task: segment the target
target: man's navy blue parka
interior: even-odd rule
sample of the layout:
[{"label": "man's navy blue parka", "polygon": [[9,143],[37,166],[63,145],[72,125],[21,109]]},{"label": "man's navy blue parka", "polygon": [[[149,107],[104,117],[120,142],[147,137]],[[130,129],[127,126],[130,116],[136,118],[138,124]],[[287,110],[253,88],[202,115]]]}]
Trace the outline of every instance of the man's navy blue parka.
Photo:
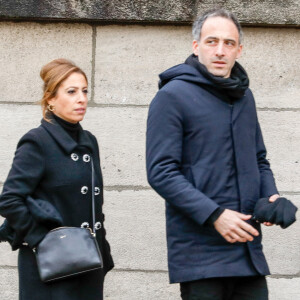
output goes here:
[{"label": "man's navy blue parka", "polygon": [[234,210],[246,214],[252,214],[256,201],[262,197],[267,197],[277,193],[273,175],[266,157],[266,151],[257,117],[254,99],[249,88],[243,96],[231,105],[221,100],[204,88],[212,84],[195,68],[186,64],[180,64],[160,74],[160,89],[150,105],[147,126],[147,138],[146,153],[148,182],[166,201],[166,214],[169,274],[171,283],[190,281],[204,278],[238,276],[268,275],[269,270],[262,250],[260,224],[249,221],[260,233],[252,242],[230,244],[214,228],[207,225],[206,221],[218,207]]}]

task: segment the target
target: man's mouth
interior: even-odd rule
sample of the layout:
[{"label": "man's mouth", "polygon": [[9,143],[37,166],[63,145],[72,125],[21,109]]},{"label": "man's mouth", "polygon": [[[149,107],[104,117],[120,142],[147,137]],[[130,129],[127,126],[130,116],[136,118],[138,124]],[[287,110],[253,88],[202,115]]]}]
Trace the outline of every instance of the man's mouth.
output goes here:
[{"label": "man's mouth", "polygon": [[222,61],[214,61],[213,64],[218,66],[222,66],[226,65],[226,62]]}]

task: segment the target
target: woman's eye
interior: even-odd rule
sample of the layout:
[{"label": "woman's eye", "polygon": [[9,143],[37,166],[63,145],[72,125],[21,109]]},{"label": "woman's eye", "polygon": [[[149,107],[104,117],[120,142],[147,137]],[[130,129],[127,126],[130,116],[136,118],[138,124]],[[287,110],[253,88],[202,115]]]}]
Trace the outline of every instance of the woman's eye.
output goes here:
[{"label": "woman's eye", "polygon": [[83,90],[83,93],[88,94],[88,90]]},{"label": "woman's eye", "polygon": [[75,90],[69,90],[68,93],[70,94],[74,94],[75,92]]}]

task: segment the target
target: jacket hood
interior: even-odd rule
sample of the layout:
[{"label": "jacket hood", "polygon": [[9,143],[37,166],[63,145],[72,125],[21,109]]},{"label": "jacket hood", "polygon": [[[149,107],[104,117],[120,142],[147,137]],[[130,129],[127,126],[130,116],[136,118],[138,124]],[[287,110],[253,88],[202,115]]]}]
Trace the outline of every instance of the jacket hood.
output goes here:
[{"label": "jacket hood", "polygon": [[211,81],[210,81],[206,78],[195,68],[187,64],[183,63],[172,67],[168,69],[159,75],[160,80],[159,81],[159,89],[160,89],[169,82],[173,80],[181,80],[203,85],[213,85]]}]

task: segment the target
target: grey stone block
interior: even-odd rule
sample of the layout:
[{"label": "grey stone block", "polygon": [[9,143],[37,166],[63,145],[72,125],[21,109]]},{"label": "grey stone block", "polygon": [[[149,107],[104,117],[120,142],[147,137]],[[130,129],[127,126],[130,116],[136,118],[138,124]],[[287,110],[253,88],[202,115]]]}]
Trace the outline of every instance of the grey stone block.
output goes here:
[{"label": "grey stone block", "polygon": [[254,94],[258,108],[300,108],[300,74],[297,67],[300,63],[299,46],[300,48],[300,30],[292,29],[266,28],[244,28],[245,35],[243,52],[240,61],[248,73],[250,80],[250,87]]},{"label": "grey stone block", "polygon": [[170,22],[175,23],[190,22],[196,14],[215,7],[223,7],[236,13],[242,22],[248,24],[280,24],[299,25],[299,12],[300,6],[297,0],[280,1],[276,0],[271,2],[266,0],[260,1],[256,0],[252,1],[230,0],[225,2],[221,0],[212,1],[210,0],[201,1],[183,0],[178,1],[172,0],[157,1],[151,0],[129,1],[131,0],[111,0],[93,1],[89,0],[81,1],[70,0],[40,1],[36,0],[7,2],[3,0],[0,3],[0,14],[1,18],[48,20],[68,20],[95,21],[99,22],[103,21],[118,22]]},{"label": "grey stone block", "polygon": [[104,291],[104,299],[107,300],[171,300],[177,300],[181,299],[180,297],[179,284],[174,284],[170,285],[168,282],[168,277],[167,273],[138,272],[132,272],[124,270],[125,271],[113,271],[108,274],[105,280]]},{"label": "grey stone block", "polygon": [[176,64],[182,63],[191,52],[192,39],[190,27],[173,27],[133,26],[109,26],[101,27],[97,26],[97,33],[96,61],[95,72],[95,102],[109,104],[123,104],[148,105],[154,96],[158,89],[158,74],[170,67]]},{"label": "grey stone block", "polygon": [[106,216],[105,226],[107,231],[107,237],[110,243],[115,263],[117,269],[154,270],[167,270],[167,253],[165,226],[165,201],[157,195],[154,191],[148,190],[135,191],[134,190],[120,192],[114,191],[105,191],[104,212]]},{"label": "grey stone block", "polygon": [[52,24],[22,23],[0,22],[0,63],[1,67],[0,78],[2,88],[0,90],[0,101],[11,102],[35,102],[40,100],[42,96],[42,87],[43,83],[39,76],[42,66],[54,59],[59,58],[64,58],[71,59],[82,68],[86,72],[89,79],[91,78],[91,71],[92,67],[91,63],[92,55],[92,30],[91,26],[83,24],[62,24],[60,23]]},{"label": "grey stone block", "polygon": [[28,131],[33,128],[38,126],[42,117],[41,110],[39,106],[35,105],[24,105],[20,106],[16,105],[8,105],[0,104],[0,167],[0,181],[4,182],[8,174],[9,170],[11,166],[17,144],[20,138]]},{"label": "grey stone block", "polygon": [[145,132],[147,108],[117,108],[119,107],[95,108],[91,107],[88,111],[87,115],[83,123],[84,128],[89,129],[97,138],[99,143],[105,186],[133,185],[138,186],[147,186],[145,166]]},{"label": "grey stone block", "polygon": [[277,184],[279,191],[288,191],[299,192],[300,180],[300,158],[299,154],[300,140],[300,119],[298,111],[281,111],[277,112],[269,111],[259,111],[259,118],[261,125],[266,147],[268,151],[268,156]]},{"label": "grey stone block", "polygon": [[[169,26],[164,27],[144,26],[107,26],[103,27],[97,26],[97,33],[95,88],[95,102],[104,104],[141,105],[148,105],[155,95],[158,89],[158,74],[170,67],[183,62],[192,52],[192,39],[190,26],[173,27]],[[245,28],[244,52],[240,61],[250,76],[250,86],[256,97],[257,106],[261,108],[300,108],[299,88],[300,76],[297,67],[300,62],[299,49],[300,43],[295,41],[300,41],[300,31],[295,29]],[[293,57],[293,63],[291,63],[290,57]]]},{"label": "grey stone block", "polygon": [[18,279],[17,270],[16,268],[0,267],[0,299],[11,300],[17,300],[19,299],[18,286]]},{"label": "grey stone block", "polygon": [[286,195],[286,198],[290,199],[298,208],[297,217],[297,221],[289,227],[287,229],[283,229],[279,226],[272,226],[270,227],[262,226],[263,232],[263,239],[264,251],[270,268],[271,274],[278,275],[296,275],[300,273],[300,238],[299,234],[300,230],[300,199],[299,195],[295,196]]},{"label": "grey stone block", "polygon": [[300,291],[300,280],[299,276],[294,278],[267,278],[270,296],[270,300],[294,300],[299,299]]}]

